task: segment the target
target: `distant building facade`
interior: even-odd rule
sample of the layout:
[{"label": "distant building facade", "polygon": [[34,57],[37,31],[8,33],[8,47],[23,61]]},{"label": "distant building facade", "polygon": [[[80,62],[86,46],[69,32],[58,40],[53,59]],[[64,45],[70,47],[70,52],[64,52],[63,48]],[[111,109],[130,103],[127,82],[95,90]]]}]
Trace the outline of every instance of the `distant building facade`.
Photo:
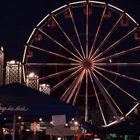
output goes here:
[{"label": "distant building facade", "polygon": [[4,73],[3,75],[4,63],[4,54],[3,47],[1,47],[0,50],[0,86],[3,85],[3,77]]},{"label": "distant building facade", "polygon": [[29,73],[31,74],[27,75],[26,80],[26,84],[27,86],[37,90],[39,89],[39,76],[33,73]]},{"label": "distant building facade", "polygon": [[44,93],[50,95],[50,85],[48,84],[39,84],[39,91]]},{"label": "distant building facade", "polygon": [[6,64],[6,71],[5,84],[8,84],[16,82],[21,83],[22,81],[22,67],[21,62],[13,60],[12,61],[8,61]]}]

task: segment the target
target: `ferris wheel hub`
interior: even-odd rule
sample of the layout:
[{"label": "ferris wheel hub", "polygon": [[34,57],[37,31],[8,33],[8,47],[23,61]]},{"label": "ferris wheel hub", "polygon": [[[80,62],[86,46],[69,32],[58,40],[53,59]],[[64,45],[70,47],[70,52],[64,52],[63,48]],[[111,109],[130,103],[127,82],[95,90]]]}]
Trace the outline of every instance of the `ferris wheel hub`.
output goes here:
[{"label": "ferris wheel hub", "polygon": [[91,60],[87,58],[86,58],[82,61],[82,65],[84,69],[90,69],[93,65]]}]

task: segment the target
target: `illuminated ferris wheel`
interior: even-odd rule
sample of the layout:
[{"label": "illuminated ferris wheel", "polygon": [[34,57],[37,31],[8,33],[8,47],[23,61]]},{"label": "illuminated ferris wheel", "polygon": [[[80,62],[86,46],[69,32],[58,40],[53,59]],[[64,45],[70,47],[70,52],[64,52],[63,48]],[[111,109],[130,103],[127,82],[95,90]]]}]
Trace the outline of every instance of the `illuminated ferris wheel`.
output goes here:
[{"label": "illuminated ferris wheel", "polygon": [[128,14],[122,10],[110,4],[107,4],[103,2],[93,1],[82,1],[70,3],[55,10],[48,14],[35,28],[32,32],[27,42],[23,56],[24,70],[25,75],[29,74],[29,72],[33,71],[39,75],[39,81],[49,83],[51,87],[51,95],[60,98],[60,100],[70,103],[79,107],[79,116],[84,116],[85,121],[93,120],[93,122],[97,122],[101,125],[107,126],[118,122],[126,118],[138,107],[139,103],[140,77],[140,59],[138,59],[140,54],[140,32],[138,23]]}]

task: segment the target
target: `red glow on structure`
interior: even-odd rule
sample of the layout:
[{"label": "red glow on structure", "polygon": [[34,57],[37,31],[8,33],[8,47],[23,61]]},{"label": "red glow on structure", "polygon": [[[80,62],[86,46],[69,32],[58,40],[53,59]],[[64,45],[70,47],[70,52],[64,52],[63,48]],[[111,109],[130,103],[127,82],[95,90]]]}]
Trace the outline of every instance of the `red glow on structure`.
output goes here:
[{"label": "red glow on structure", "polygon": [[47,26],[50,28],[52,28],[56,27],[56,24],[54,20],[50,19],[48,22]]},{"label": "red glow on structure", "polygon": [[136,33],[134,35],[135,40],[140,41],[140,31]]},{"label": "red glow on structure", "polygon": [[125,18],[123,18],[120,22],[120,26],[123,27],[128,27],[129,25],[129,21]]},{"label": "red glow on structure", "polygon": [[27,54],[28,59],[29,58],[33,57],[33,52],[32,51],[28,51]]},{"label": "red glow on structure", "polygon": [[64,14],[65,19],[71,19],[71,15],[70,15],[69,11],[66,11]]},{"label": "red glow on structure", "polygon": [[104,18],[107,19],[111,18],[112,14],[110,10],[106,10],[105,15],[104,13]]},{"label": "red glow on structure", "polygon": [[93,11],[91,7],[89,7],[87,11],[87,8],[84,8],[83,10],[83,14],[86,15],[91,16],[93,13]]},{"label": "red glow on structure", "polygon": [[34,38],[35,41],[41,41],[42,39],[42,35],[37,33]]}]

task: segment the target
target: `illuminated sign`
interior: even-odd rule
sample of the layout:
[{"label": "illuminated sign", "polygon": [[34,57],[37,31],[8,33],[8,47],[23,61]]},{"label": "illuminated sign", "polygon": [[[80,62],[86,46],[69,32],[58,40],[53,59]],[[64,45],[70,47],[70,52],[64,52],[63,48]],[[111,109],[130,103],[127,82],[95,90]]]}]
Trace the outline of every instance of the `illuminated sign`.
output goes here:
[{"label": "illuminated sign", "polygon": [[29,111],[28,110],[29,108],[25,106],[21,105],[14,106],[10,105],[6,106],[2,105],[2,103],[0,103],[0,111],[1,113],[8,112],[20,112],[18,111],[23,112]]}]

